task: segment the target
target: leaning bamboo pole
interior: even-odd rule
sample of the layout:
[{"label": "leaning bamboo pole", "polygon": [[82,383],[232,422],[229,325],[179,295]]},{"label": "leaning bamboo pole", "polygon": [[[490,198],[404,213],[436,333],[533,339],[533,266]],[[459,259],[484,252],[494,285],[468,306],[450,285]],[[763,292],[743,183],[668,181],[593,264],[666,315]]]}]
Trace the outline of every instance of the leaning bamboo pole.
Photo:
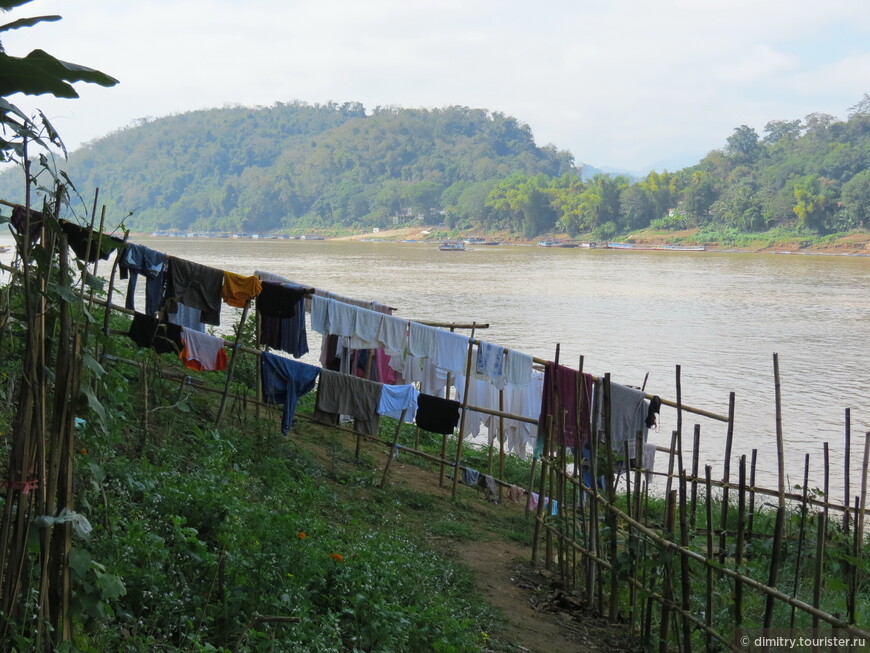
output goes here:
[{"label": "leaning bamboo pole", "polygon": [[[773,542],[773,546],[768,578],[768,586],[776,587],[782,552],[781,548],[783,535],[786,505],[785,500],[785,462],[782,422],[781,389],[778,354],[774,352],[773,357],[775,392],[775,411],[778,481],[778,503]],[[767,595],[763,622],[765,628],[770,628],[772,624],[775,599],[772,595]]]},{"label": "leaning bamboo pole", "polygon": [[[462,400],[460,421],[457,441],[456,460],[455,458],[451,497],[455,499],[458,485],[458,469],[461,461],[463,444],[463,438],[466,418],[468,410],[468,396],[470,385],[473,348],[473,338],[469,338],[466,360],[466,373]],[[472,327],[472,334],[474,331],[474,324]]]}]

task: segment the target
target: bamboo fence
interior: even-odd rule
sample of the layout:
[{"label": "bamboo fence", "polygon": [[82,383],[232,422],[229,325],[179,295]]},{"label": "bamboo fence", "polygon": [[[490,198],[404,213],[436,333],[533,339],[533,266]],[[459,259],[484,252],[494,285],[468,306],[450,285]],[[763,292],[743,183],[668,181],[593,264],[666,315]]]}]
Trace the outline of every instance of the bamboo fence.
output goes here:
[{"label": "bamboo fence", "polygon": [[[804,485],[800,494],[785,490],[778,356],[774,354],[778,488],[755,486],[756,450],[747,469],[746,455],[740,456],[736,488],[731,473],[735,397],[731,393],[727,417],[681,403],[680,366],[676,367],[676,400],[661,399],[662,404],[677,409],[677,426],[668,449],[668,473],[627,466],[628,449],[614,450],[610,415],[610,375],[593,379],[603,385],[602,437],[591,438],[589,460],[570,459],[562,437],[566,415],[545,415],[544,453],[533,462],[527,492],[537,490],[539,498],[533,517],[532,559],[555,573],[564,587],[584,595],[589,604],[613,621],[623,623],[651,650],[746,650],[735,639],[736,628],[778,627],[835,629],[870,641],[867,620],[868,571],[863,554],[870,433],[865,436],[860,495],[849,495],[850,411],[846,410],[845,440],[846,454],[844,502],[833,502],[828,495],[827,443],[825,443],[825,494],[822,499],[808,494],[809,455],[805,460]],[[28,289],[30,283],[46,284],[47,273],[22,275],[26,293],[35,303],[28,308],[27,382],[17,432],[24,434],[13,451],[4,521],[0,534],[0,569],[5,570],[0,596],[5,614],[15,614],[25,560],[23,536],[34,514],[51,515],[63,506],[71,506],[73,469],[69,462],[74,436],[70,407],[81,383],[81,342],[89,336],[86,324],[71,328],[63,310],[57,328],[65,347],[59,347],[53,409],[48,409],[49,391],[41,372],[46,361],[43,292]],[[499,472],[494,479],[502,499],[505,452],[504,423],[506,419],[538,424],[538,419],[505,412],[502,394],[498,409],[470,405],[467,400],[475,330],[489,325],[444,323],[445,328],[471,328],[466,365],[466,377],[455,456],[447,453],[447,436],[443,436],[440,456],[418,449],[419,432],[412,445],[400,444],[401,419],[389,440],[362,434],[342,426],[338,429],[388,448],[380,486],[386,484],[391,460],[401,450],[440,465],[439,484],[443,487],[445,469],[451,469],[454,496],[464,464],[462,428],[469,410],[498,417]],[[232,387],[232,374],[239,354],[261,355],[261,350],[241,344],[242,328],[249,312],[246,305],[234,339],[226,341],[233,353],[222,389],[209,387],[183,372],[143,366],[144,420],[148,421],[149,386],[157,377],[179,382],[178,397],[188,387],[220,395],[219,421],[231,399],[234,418],[247,419],[247,407],[274,409]],[[42,592],[52,597],[42,618],[53,624],[54,641],[70,641],[70,572],[63,561],[70,545],[70,525],[46,531],[46,556]],[[700,425],[694,425],[691,470],[684,468],[683,423],[684,412],[726,423],[726,445],[721,481],[699,459]],[[106,300],[79,289],[82,298],[105,309],[104,333],[110,312],[133,313],[112,302],[116,266],[112,267]],[[777,497],[774,521],[755,503],[758,496]],[[646,478],[656,475],[667,477],[664,497],[655,497]],[[31,478],[45,479],[35,497],[20,489]],[[52,416],[57,442],[45,443],[48,414]],[[103,351],[100,360],[143,367],[141,363],[117,358]],[[584,469],[604,484],[582,482]],[[58,261],[64,275],[69,265],[61,254]],[[495,448],[489,447],[489,474]]]}]

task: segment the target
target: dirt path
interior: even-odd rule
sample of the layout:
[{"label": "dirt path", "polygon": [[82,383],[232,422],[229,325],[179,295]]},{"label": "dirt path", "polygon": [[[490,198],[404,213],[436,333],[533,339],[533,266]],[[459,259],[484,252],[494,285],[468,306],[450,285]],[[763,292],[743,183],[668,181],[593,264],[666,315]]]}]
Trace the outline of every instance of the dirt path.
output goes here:
[{"label": "dirt path", "polygon": [[[456,500],[451,499],[451,482],[448,478],[441,489],[437,469],[425,469],[410,462],[410,453],[391,463],[388,479],[389,490],[430,497],[433,503],[424,511],[407,511],[402,521],[404,526],[417,532],[439,551],[459,561],[472,571],[481,594],[504,618],[496,632],[490,633],[486,651],[556,653],[637,651],[641,648],[627,639],[624,629],[609,624],[593,612],[577,594],[563,592],[553,587],[549,573],[530,564],[531,549],[528,543],[516,541],[508,535],[531,528],[532,521],[526,521],[524,506],[505,501],[500,505],[492,503],[476,490],[460,484]],[[351,464],[353,437],[346,434],[337,437],[343,449],[337,460],[334,438],[330,446],[324,445],[324,437],[313,433],[311,438],[303,436],[298,440],[330,466]],[[383,446],[363,443],[362,457],[378,482],[386,459]]]}]

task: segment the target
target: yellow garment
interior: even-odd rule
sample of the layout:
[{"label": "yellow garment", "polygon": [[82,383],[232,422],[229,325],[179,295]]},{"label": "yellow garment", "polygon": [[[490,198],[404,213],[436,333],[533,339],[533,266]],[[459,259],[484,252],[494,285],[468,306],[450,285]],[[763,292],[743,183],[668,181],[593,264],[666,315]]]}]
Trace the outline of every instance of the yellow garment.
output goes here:
[{"label": "yellow garment", "polygon": [[242,276],[232,272],[224,271],[223,273],[224,277],[222,289],[222,296],[225,303],[231,306],[242,308],[245,306],[246,302],[260,294],[262,290],[262,286],[258,277],[254,276]]}]

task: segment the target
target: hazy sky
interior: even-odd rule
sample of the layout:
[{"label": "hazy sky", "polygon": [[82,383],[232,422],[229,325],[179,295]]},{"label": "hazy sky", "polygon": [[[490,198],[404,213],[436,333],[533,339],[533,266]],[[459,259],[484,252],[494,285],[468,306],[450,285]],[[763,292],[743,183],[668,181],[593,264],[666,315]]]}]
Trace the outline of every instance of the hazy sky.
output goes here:
[{"label": "hazy sky", "polygon": [[147,3],[122,0],[36,0],[0,18],[2,24],[23,16],[60,14],[64,20],[2,34],[5,51],[19,57],[38,47],[62,59],[100,69],[122,82],[113,89],[78,83],[79,100],[12,97],[21,109],[43,108],[71,149],[142,118],[234,104],[257,106],[295,100],[311,103],[358,101],[366,106],[437,107],[460,105],[502,112],[530,125],[538,144],[570,150],[579,163],[637,171],[651,167],[676,169],[696,162],[710,150],[722,147],[734,128],[745,123],[761,133],[768,120],[801,118],[814,111],[842,117],[870,90],[870,0],[548,0],[520,2],[509,0],[237,0],[155,0]]}]

